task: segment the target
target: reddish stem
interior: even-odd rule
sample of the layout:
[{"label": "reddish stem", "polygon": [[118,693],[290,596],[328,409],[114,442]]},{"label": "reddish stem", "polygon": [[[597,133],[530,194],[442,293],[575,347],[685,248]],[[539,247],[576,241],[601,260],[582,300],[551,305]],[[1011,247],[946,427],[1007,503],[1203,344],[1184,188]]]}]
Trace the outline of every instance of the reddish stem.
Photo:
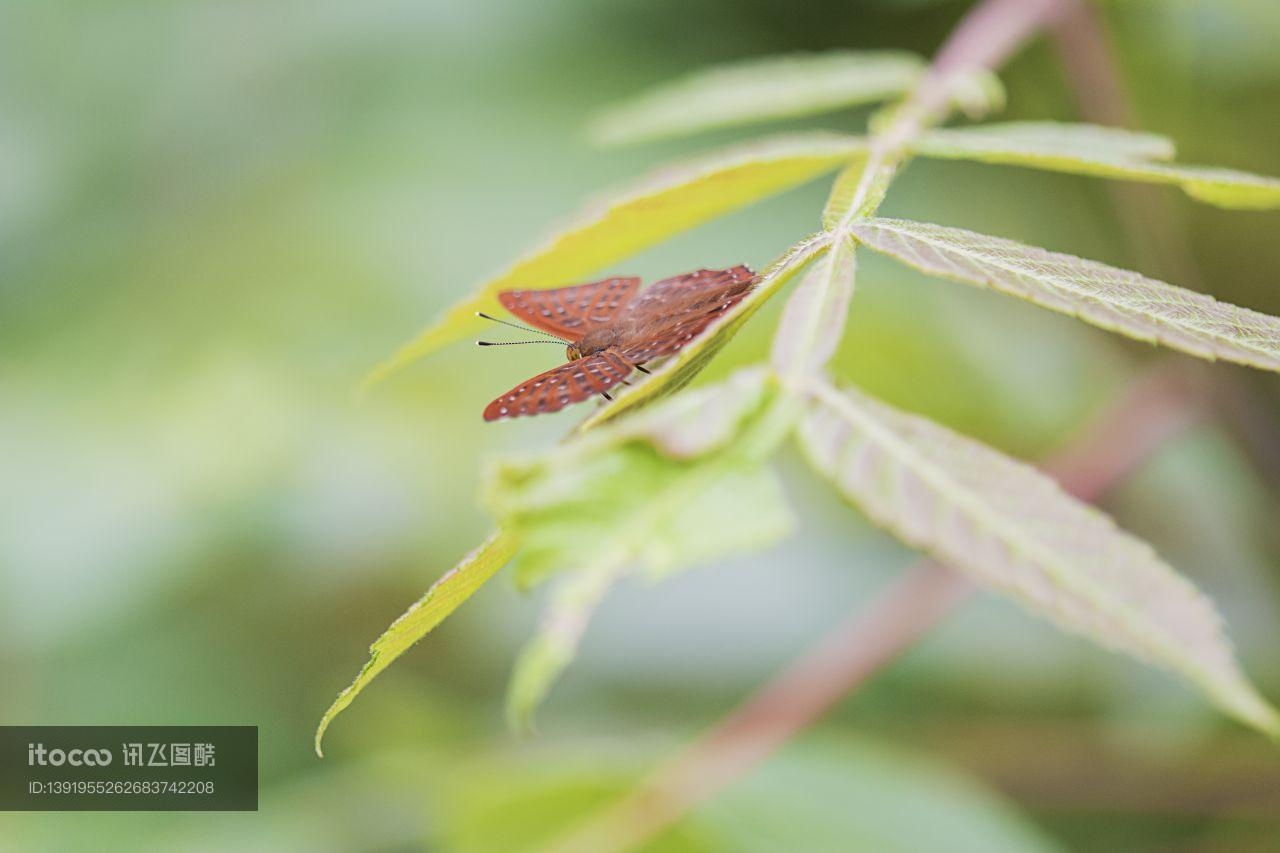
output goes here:
[{"label": "reddish stem", "polygon": [[877,185],[903,162],[907,146],[928,127],[943,120],[950,111],[959,86],[968,75],[998,68],[1033,35],[1076,7],[1080,0],[983,0],[960,21],[940,49],[924,78],[903,102],[891,124],[872,138],[869,156],[853,196],[846,219],[864,215],[879,202],[874,197]]},{"label": "reddish stem", "polygon": [[[1135,123],[1132,109],[1111,55],[1100,11],[1089,4],[1078,4],[1058,21],[1051,34],[1080,114],[1089,123],[1132,128]],[[1137,263],[1147,272],[1185,286],[1195,286],[1199,279],[1197,267],[1175,210],[1165,203],[1162,188],[1126,182],[1109,182],[1108,190],[1125,234],[1131,245]]]}]

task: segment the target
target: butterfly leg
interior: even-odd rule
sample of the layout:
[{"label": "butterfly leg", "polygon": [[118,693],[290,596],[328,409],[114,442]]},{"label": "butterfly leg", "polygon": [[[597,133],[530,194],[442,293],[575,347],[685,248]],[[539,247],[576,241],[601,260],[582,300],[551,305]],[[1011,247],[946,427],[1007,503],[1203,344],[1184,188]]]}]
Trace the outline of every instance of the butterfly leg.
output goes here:
[{"label": "butterfly leg", "polygon": [[601,392],[601,396],[603,396],[607,401],[612,402],[613,398],[606,392]]},{"label": "butterfly leg", "polygon": [[643,364],[636,364],[635,366],[637,370],[647,375],[651,375],[651,371],[650,371],[643,366]]}]

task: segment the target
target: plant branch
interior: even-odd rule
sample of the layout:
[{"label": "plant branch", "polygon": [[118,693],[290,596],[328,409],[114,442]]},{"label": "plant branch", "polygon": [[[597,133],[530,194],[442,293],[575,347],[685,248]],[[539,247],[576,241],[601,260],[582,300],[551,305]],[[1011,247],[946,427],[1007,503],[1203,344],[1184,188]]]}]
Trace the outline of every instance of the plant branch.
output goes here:
[{"label": "plant branch", "polygon": [[983,0],[962,19],[939,51],[924,78],[898,109],[892,122],[872,137],[868,160],[842,227],[846,227],[853,218],[870,214],[879,204],[879,189],[886,185],[905,157],[907,145],[929,127],[944,120],[950,111],[957,91],[972,75],[999,67],[1038,31],[1050,25],[1077,6],[1080,0]]},{"label": "plant branch", "polygon": [[[964,598],[972,587],[956,574],[926,559],[867,609],[846,620],[802,658],[755,693],[707,734],[658,770],[635,791],[547,849],[559,853],[601,853],[631,849],[647,841],[757,765],[921,638]],[[849,209],[835,231],[844,232],[855,218],[872,213],[904,158],[909,141],[947,116],[957,90],[968,76],[998,67],[1036,32],[1078,9],[1078,0],[984,0],[962,20],[940,51],[924,80],[899,108],[892,122],[872,139],[869,155]],[[1085,499],[1095,499],[1129,472],[1188,421],[1187,389],[1164,370],[1129,389],[1074,445],[1061,452],[1047,465],[1067,490]]]},{"label": "plant branch", "polygon": [[[826,359],[814,355],[833,352],[843,332],[846,311],[833,315],[827,308],[845,305],[853,291],[852,223],[875,213],[902,164],[908,159],[911,143],[928,128],[946,119],[964,88],[971,86],[976,75],[994,70],[1036,33],[1074,7],[1081,0],[983,0],[961,20],[917,85],[889,114],[893,118],[882,124],[875,120],[868,150],[846,209],[831,229],[830,252],[826,276],[808,280],[788,298],[783,323],[775,340],[774,363],[788,366],[785,378],[790,380],[798,373],[809,373]],[[847,263],[837,263],[837,256],[846,244],[850,247]],[[789,329],[800,330],[811,329],[809,336],[788,334]],[[837,178],[837,188],[844,178]]]},{"label": "plant branch", "polygon": [[[1089,4],[1078,4],[1060,19],[1049,34],[1063,67],[1080,116],[1088,122],[1107,126],[1134,127],[1136,123],[1130,103],[1112,57],[1099,10]],[[1193,286],[1201,279],[1175,211],[1164,200],[1159,187],[1121,181],[1108,182],[1108,190],[1124,233],[1141,268],[1160,278]]]},{"label": "plant branch", "polygon": [[[632,849],[647,841],[760,764],[785,743],[912,646],[966,598],[972,587],[958,574],[926,558],[865,609],[850,616],[789,667],[758,690],[702,737],[655,771],[639,788],[546,849],[550,853],[608,853]],[[1048,461],[1044,467],[1078,498],[1096,500],[1190,422],[1196,411],[1189,387],[1172,371],[1161,369],[1138,380],[1084,430],[1078,438]]]}]

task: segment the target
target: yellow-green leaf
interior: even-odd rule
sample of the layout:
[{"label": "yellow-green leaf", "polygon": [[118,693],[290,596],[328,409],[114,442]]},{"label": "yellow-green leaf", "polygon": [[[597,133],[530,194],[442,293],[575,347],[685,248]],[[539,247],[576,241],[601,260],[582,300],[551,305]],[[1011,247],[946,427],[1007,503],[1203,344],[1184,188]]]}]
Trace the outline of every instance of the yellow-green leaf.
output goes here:
[{"label": "yellow-green leaf", "polygon": [[321,742],[327,727],[381,671],[435,627],[473,594],[514,556],[516,549],[515,539],[500,530],[433,584],[427,593],[391,624],[388,628],[370,647],[371,656],[350,686],[341,692],[324,715],[315,734],[315,751],[322,756]]},{"label": "yellow-green leaf", "polygon": [[600,144],[616,144],[687,135],[707,130],[823,113],[854,105],[891,99],[907,92],[920,77],[924,64],[916,55],[895,51],[856,52],[835,50],[827,53],[775,56],[704,68],[682,79],[651,90],[605,111],[590,124],[589,135]]},{"label": "yellow-green leaf", "polygon": [[1264,209],[1280,207],[1280,179],[1228,169],[1155,162],[1173,156],[1172,143],[1161,137],[1090,125],[1042,123],[1016,123],[930,131],[913,145],[914,152],[923,156],[1033,167],[1053,171],[1146,182],[1178,185],[1193,198],[1225,208]]},{"label": "yellow-green leaf", "polygon": [[447,314],[374,369],[366,381],[367,386],[481,327],[474,312],[500,310],[496,294],[507,289],[543,289],[571,284],[645,248],[713,218],[809,180],[859,155],[866,146],[862,138],[820,133],[775,137],[725,149],[701,158],[660,169],[631,189],[597,206],[496,277],[482,284],[476,293],[454,306]]}]

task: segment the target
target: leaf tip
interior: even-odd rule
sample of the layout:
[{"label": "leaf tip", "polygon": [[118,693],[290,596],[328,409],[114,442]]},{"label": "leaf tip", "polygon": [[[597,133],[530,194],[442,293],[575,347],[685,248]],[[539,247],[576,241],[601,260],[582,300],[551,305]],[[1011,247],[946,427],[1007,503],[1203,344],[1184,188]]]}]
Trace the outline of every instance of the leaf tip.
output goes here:
[{"label": "leaf tip", "polygon": [[393,358],[378,363],[363,377],[352,393],[353,402],[363,403],[377,386],[381,384],[384,380],[400,366],[397,359]]},{"label": "leaf tip", "polygon": [[1268,737],[1276,745],[1280,746],[1280,712],[1248,682],[1242,680],[1229,697],[1224,699],[1221,704],[1224,710],[1240,722],[1258,731]]},{"label": "leaf tip", "polygon": [[323,715],[318,725],[314,736],[313,747],[318,758],[324,759],[323,747],[322,745],[324,736],[331,722],[342,709],[341,705],[342,697],[346,692],[345,690],[330,706]]},{"label": "leaf tip", "polygon": [[505,715],[508,731],[513,737],[520,738],[530,737],[537,734],[534,707],[527,702],[518,697],[514,691],[509,691],[505,708]]},{"label": "leaf tip", "polygon": [[325,733],[332,722],[353,700],[361,687],[368,674],[376,664],[379,654],[375,646],[371,648],[371,657],[360,670],[352,684],[342,690],[330,705],[323,715],[315,731],[313,746],[318,758],[324,758],[322,744]]}]

